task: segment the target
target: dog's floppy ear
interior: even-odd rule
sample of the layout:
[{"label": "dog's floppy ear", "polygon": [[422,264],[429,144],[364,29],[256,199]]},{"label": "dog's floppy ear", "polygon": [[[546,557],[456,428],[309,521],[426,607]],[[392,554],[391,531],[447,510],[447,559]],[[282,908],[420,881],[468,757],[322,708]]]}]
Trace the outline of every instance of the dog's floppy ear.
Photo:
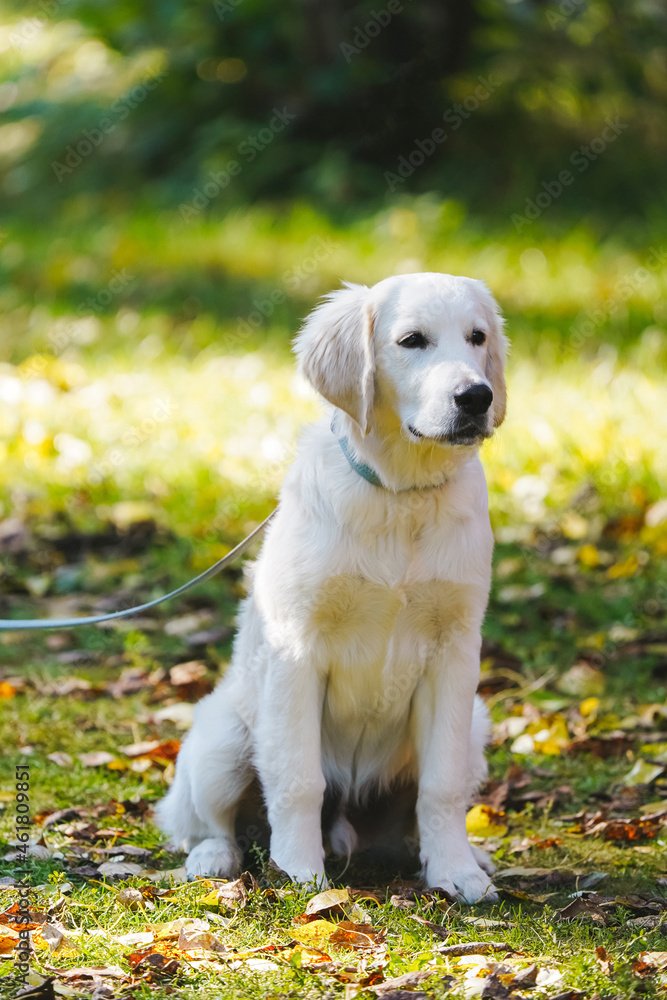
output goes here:
[{"label": "dog's floppy ear", "polygon": [[504,421],[506,410],[506,388],[504,370],[508,347],[508,341],[504,331],[505,323],[498,305],[483,281],[476,281],[481,293],[483,305],[490,325],[490,335],[487,341],[487,353],[485,374],[491,385],[494,397],[493,403],[494,411],[494,427],[498,427]]},{"label": "dog's floppy ear", "polygon": [[361,285],[346,284],[346,287],[330,294],[307,318],[294,343],[295,351],[299,359],[301,372],[326,400],[352,417],[364,433],[368,433],[373,397],[374,367],[373,336],[373,313],[368,301],[368,287]]}]

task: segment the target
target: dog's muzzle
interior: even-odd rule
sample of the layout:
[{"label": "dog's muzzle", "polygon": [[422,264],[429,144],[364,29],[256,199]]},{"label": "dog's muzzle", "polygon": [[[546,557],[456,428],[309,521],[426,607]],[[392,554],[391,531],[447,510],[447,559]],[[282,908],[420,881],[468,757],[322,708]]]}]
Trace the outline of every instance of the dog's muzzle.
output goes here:
[{"label": "dog's muzzle", "polygon": [[454,395],[455,409],[451,423],[447,428],[439,433],[430,433],[419,430],[412,425],[408,425],[408,429],[415,438],[426,439],[452,445],[473,445],[490,435],[487,414],[493,400],[493,391],[484,383],[474,383],[461,387]]}]

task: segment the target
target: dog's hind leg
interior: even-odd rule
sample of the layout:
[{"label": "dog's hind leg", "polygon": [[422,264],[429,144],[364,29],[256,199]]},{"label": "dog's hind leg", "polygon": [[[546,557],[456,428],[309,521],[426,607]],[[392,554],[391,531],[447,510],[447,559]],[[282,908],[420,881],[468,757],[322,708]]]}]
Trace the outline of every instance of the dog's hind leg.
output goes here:
[{"label": "dog's hind leg", "polygon": [[224,687],[198,706],[196,722],[179,755],[174,783],[167,797],[158,809],[158,819],[161,825],[190,852],[186,861],[186,870],[189,877],[206,875],[222,877],[234,876],[239,870],[243,856],[235,838],[235,822],[239,801],[253,776],[247,729],[229,703],[221,699],[219,693]]},{"label": "dog's hind leg", "polygon": [[[486,779],[488,774],[488,766],[485,754],[485,748],[490,738],[490,721],[487,707],[479,696],[476,696],[474,703],[470,737],[470,745],[468,761],[469,773],[469,785],[472,795]],[[496,866],[486,851],[480,848],[471,845],[472,852],[478,864],[489,875],[493,875]]]}]

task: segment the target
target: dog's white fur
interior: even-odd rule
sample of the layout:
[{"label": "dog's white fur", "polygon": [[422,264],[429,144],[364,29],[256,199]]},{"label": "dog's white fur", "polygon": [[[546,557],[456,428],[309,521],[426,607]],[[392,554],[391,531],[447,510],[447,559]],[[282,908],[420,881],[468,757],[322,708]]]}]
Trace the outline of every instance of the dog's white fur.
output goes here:
[{"label": "dog's white fur", "polygon": [[[487,712],[475,693],[479,675],[480,631],[489,591],[493,541],[488,516],[486,483],[476,449],[504,418],[505,394],[503,371],[506,343],[497,306],[484,284],[473,279],[429,273],[390,277],[370,288],[350,285],[330,295],[308,318],[295,343],[302,371],[334,409],[327,417],[307,430],[281,492],[279,508],[267,532],[249,595],[242,605],[231,667],[218,688],[197,707],[194,725],[179,755],[173,787],[159,808],[160,824],[190,851],[186,868],[191,875],[234,875],[242,859],[233,832],[238,801],[255,772],[259,776],[268,812],[272,860],[298,881],[324,878],[321,809],[325,787],[337,789],[341,803],[330,841],[344,853],[357,841],[344,807],[370,791],[406,780],[418,782],[417,821],[425,880],[468,901],[494,897],[487,856],[469,846],[464,815],[473,792],[486,775]],[[472,383],[492,388],[494,402],[474,427],[457,432],[456,393]],[[343,435],[355,457],[377,471],[385,488],[368,483],[351,467],[338,442]],[[410,348],[398,342],[415,330],[427,336],[427,346]],[[484,345],[471,342],[473,330],[487,334]]]}]

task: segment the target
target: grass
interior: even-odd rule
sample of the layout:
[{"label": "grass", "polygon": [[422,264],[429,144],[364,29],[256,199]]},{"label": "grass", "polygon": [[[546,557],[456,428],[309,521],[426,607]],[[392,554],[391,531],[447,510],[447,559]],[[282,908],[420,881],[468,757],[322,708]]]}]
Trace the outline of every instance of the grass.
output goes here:
[{"label": "grass", "polygon": [[[522,769],[534,799],[508,798],[503,833],[485,837],[501,868],[520,866],[574,873],[555,883],[539,875],[508,877],[502,902],[465,908],[421,897],[409,911],[391,905],[386,888],[399,874],[356,864],[341,877],[343,884],[376,887],[381,903],[361,902],[373,926],[387,931],[386,978],[429,966],[455,978],[455,992],[475,995],[484,978],[468,960],[440,957],[438,937],[410,917],[418,914],[452,930],[447,943],[501,939],[516,948],[515,968],[536,964],[561,974],[532,995],[555,995],[572,986],[586,995],[662,995],[658,976],[639,979],[630,966],[640,952],[665,950],[664,932],[636,926],[628,895],[664,896],[665,831],[644,842],[609,841],[576,833],[568,814],[614,807],[634,818],[666,794],[663,775],[630,791],[624,783],[636,760],[664,762],[665,653],[667,524],[656,505],[665,492],[665,267],[640,272],[656,242],[600,241],[582,222],[559,234],[482,232],[451,203],[419,198],[343,226],[301,205],[280,213],[258,208],[183,228],[176,217],[102,212],[102,225],[82,200],[71,203],[56,240],[8,221],[0,261],[10,275],[0,327],[0,430],[3,617],[88,612],[92,606],[144,600],[180,583],[221,555],[270,510],[302,424],[318,415],[318,403],[295,375],[287,345],[301,315],[342,277],[371,282],[395,270],[440,269],[484,277],[505,307],[513,349],[508,372],[510,403],[507,422],[483,451],[496,539],[494,586],[486,627],[482,685],[497,726],[528,718],[526,736],[552,733],[526,750],[499,729],[489,757],[493,782]],[[172,685],[168,671],[177,663],[199,658],[211,684],[225,668],[242,577],[236,568],[175,604],[113,629],[87,628],[61,635],[0,633],[0,734],[2,778],[0,833],[12,838],[13,763],[31,761],[33,811],[127,803],[94,822],[124,830],[114,840],[151,850],[141,865],[167,871],[183,861],[163,851],[159,831],[133,808],[162,796],[173,768],[161,761],[136,771],[120,748],[138,741],[180,739],[184,730],[160,710],[193,701],[196,693]],[[205,884],[177,885],[155,899],[155,910],[130,910],[119,901],[119,885],[68,874],[75,846],[91,851],[114,838],[77,839],[62,826],[45,830],[51,857],[28,863],[37,905],[64,925],[76,951],[37,949],[34,970],[128,963],[118,937],[165,921],[207,913]],[[181,965],[175,978],[135,984],[133,997],[353,996],[351,985],[311,970],[294,958],[272,971]],[[219,939],[240,950],[290,941],[310,894],[296,887],[270,887],[259,856],[247,858],[262,886],[244,908],[207,917]],[[606,926],[555,918],[585,876],[598,870],[607,876],[596,889],[611,900]],[[610,758],[569,750],[577,734],[601,740],[620,730],[628,738]],[[153,678],[142,690],[116,697],[110,687],[125,669]],[[252,332],[243,322],[279,287],[287,296]],[[376,959],[344,949],[332,957],[350,965],[353,986]],[[79,754],[108,750],[112,766],[84,767]],[[14,996],[9,959],[0,959],[0,993]],[[329,249],[311,275],[302,270],[321,238]],[[110,297],[100,294],[123,267],[133,278]],[[603,972],[595,948],[606,948],[616,965],[613,979]],[[220,626],[229,630],[193,645],[192,632]],[[69,693],[59,685],[74,676],[91,687]],[[126,885],[171,887],[138,874]],[[445,990],[437,976],[422,988],[435,997]],[[568,786],[551,805],[536,795]],[[0,903],[12,905],[16,890],[0,887]],[[72,757],[68,767],[48,758],[63,751]],[[553,848],[534,846],[550,837],[561,841]],[[529,850],[512,853],[528,837]],[[86,985],[66,987],[86,996]]]}]

